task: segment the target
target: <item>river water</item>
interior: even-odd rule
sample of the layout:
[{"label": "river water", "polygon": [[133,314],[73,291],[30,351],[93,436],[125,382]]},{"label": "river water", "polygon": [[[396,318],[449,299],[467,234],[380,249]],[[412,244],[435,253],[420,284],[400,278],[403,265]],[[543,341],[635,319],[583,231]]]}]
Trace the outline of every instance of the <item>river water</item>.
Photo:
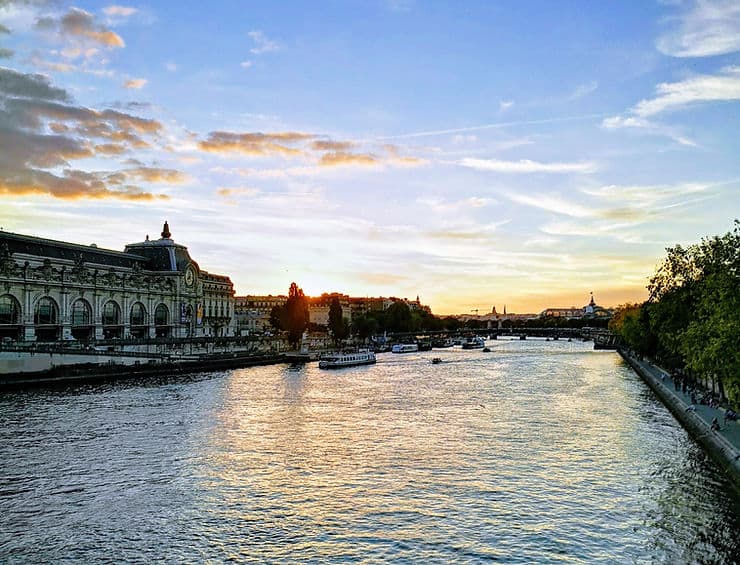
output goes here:
[{"label": "river water", "polygon": [[[259,367],[158,380],[141,380],[0,393],[0,563],[124,562],[393,563],[560,562],[682,562],[733,563],[740,554],[740,500],[720,471],[701,451],[636,375],[612,352],[595,352],[587,342],[489,341],[493,352],[446,350],[402,355],[380,354],[376,365],[326,372],[312,365]],[[432,356],[441,356],[443,364],[431,364]]]}]

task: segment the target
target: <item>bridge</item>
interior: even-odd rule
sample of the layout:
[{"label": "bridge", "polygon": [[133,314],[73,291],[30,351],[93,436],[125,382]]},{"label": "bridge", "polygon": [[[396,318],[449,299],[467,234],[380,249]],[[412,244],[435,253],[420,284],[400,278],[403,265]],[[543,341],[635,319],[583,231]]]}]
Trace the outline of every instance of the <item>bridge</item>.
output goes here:
[{"label": "bridge", "polygon": [[603,328],[586,327],[582,328],[559,328],[536,327],[532,328],[506,328],[468,329],[455,331],[407,332],[388,333],[387,336],[390,340],[400,342],[439,338],[456,338],[472,336],[478,336],[493,340],[503,337],[524,340],[528,338],[544,338],[553,340],[566,339],[578,339],[594,342],[594,349],[616,349],[618,342],[618,336]]}]

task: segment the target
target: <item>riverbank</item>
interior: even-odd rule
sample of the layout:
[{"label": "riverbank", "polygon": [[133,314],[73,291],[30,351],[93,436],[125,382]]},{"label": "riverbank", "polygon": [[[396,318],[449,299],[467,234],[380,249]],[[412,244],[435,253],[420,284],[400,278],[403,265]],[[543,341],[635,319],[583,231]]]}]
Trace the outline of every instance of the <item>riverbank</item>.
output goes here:
[{"label": "riverbank", "polygon": [[[681,391],[681,387],[676,385],[668,372],[646,360],[641,360],[619,348],[619,353],[623,358],[658,396],[692,437],[708,452],[711,457],[721,465],[736,486],[740,490],[740,422],[734,421],[724,422],[725,409],[698,404],[692,404],[689,394]],[[711,427],[712,421],[715,417],[722,427],[715,432]]]},{"label": "riverbank", "polygon": [[111,363],[89,363],[61,364],[46,370],[17,372],[0,375],[0,390],[5,389],[74,382],[89,382],[107,380],[163,376],[209,371],[222,370],[283,363],[309,362],[311,358],[278,354],[256,355],[241,355],[234,354],[195,360],[148,362],[135,362],[131,364]]}]

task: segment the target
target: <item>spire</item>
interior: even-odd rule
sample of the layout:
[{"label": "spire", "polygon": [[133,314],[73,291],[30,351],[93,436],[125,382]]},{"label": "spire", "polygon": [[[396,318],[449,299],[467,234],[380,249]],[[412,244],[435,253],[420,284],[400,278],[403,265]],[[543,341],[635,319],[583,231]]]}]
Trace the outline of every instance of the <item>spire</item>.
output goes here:
[{"label": "spire", "polygon": [[591,306],[595,306],[595,300],[594,302],[593,292],[590,292],[591,296],[589,304]]},{"label": "spire", "polygon": [[163,227],[163,231],[161,233],[162,238],[169,239],[171,238],[171,233],[167,222],[166,220]]},{"label": "spire", "polygon": [[506,305],[504,305],[504,308],[503,313],[505,317],[506,315]]}]

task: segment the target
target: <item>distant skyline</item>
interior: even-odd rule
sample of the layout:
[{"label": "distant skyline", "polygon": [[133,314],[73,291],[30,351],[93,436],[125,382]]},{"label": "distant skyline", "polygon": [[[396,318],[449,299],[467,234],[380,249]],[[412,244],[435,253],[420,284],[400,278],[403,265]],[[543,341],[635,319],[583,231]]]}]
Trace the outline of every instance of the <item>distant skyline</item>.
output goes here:
[{"label": "distant skyline", "polygon": [[8,231],[121,250],[126,243],[158,237],[164,220],[204,270],[231,275],[238,294],[284,294],[293,280],[310,296],[335,291],[355,296],[417,297],[437,314],[489,312],[492,307],[520,313],[587,304],[590,294],[604,307],[646,299],[645,284],[668,247],[727,232],[740,211],[740,1],[692,1],[455,3],[408,0],[360,0],[345,2],[80,3],[0,0],[0,226]]}]

